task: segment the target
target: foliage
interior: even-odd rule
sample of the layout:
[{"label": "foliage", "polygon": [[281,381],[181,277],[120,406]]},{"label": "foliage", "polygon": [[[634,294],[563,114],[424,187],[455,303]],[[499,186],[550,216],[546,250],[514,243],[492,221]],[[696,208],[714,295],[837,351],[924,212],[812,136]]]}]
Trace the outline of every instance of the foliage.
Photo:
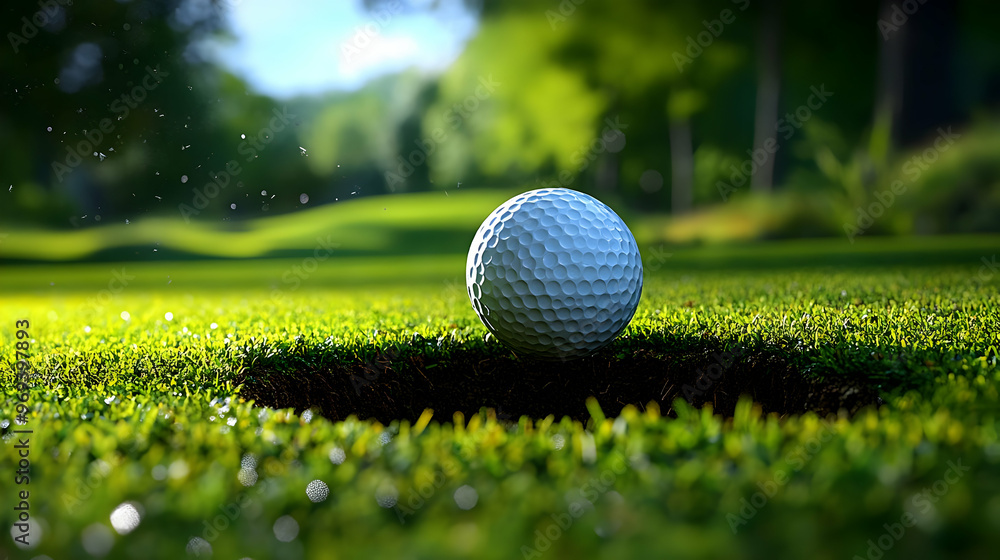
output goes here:
[{"label": "foliage", "polygon": [[[457,60],[436,76],[407,71],[379,78],[354,91],[276,100],[260,94],[209,56],[208,39],[225,40],[227,10],[239,9],[239,2],[181,0],[117,2],[105,11],[88,3],[51,0],[41,8],[55,10],[37,34],[0,52],[3,88],[0,127],[4,223],[64,228],[182,214],[199,221],[244,221],[303,209],[300,194],[308,194],[313,205],[390,192],[445,190],[458,183],[501,189],[557,183],[601,195],[633,210],[665,212],[671,209],[673,165],[669,128],[683,122],[690,135],[695,209],[726,205],[717,188],[750,156],[754,146],[760,34],[767,5],[778,9],[781,76],[778,115],[785,121],[808,101],[811,88],[823,85],[835,94],[788,136],[781,132],[775,164],[776,191],[794,191],[808,198],[803,214],[764,235],[816,235],[810,208],[843,196],[836,214],[851,212],[897,174],[894,162],[902,155],[924,150],[936,126],[977,124],[994,131],[995,81],[1000,55],[987,23],[996,6],[981,0],[968,0],[955,7],[922,4],[908,19],[906,34],[880,34],[878,4],[858,0],[821,5],[731,0],[698,3],[630,2],[467,2],[468,9],[479,15],[479,29]],[[991,204],[969,202],[996,198],[988,163],[995,159],[995,142],[984,142],[969,166],[979,171],[942,171],[939,179],[924,181],[920,205],[899,204],[892,220],[877,224],[870,233],[996,231]],[[888,48],[897,41],[906,57],[902,115],[895,121],[876,110]],[[2,9],[20,37],[22,20],[43,12],[36,1],[8,2]],[[203,195],[230,161],[241,165],[239,176],[217,196]],[[446,17],[455,4],[433,2],[409,6]],[[78,149],[106,120],[114,129],[85,151]],[[152,89],[142,86],[147,66],[160,68],[161,81]],[[145,99],[123,114],[121,98],[138,90]],[[275,111],[289,116],[289,127],[270,130]],[[61,167],[73,152],[81,159],[65,173]],[[609,120],[621,124],[623,137],[605,129]],[[385,9],[386,1],[366,0],[369,9]],[[643,175],[662,178],[642,185]],[[78,55],[90,65],[76,69]],[[748,214],[742,221],[769,220]]]}]

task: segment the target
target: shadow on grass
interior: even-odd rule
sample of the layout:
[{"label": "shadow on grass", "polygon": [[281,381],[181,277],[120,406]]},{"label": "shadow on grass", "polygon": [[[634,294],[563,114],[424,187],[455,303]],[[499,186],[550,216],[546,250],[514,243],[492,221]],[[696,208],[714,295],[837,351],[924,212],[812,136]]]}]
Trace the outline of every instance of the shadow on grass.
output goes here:
[{"label": "shadow on grass", "polygon": [[536,419],[552,415],[584,421],[591,417],[586,407],[586,398],[594,395],[606,416],[615,417],[629,403],[641,410],[654,401],[666,415],[674,415],[673,403],[680,398],[697,408],[710,403],[716,413],[732,417],[739,397],[745,394],[761,405],[764,412],[786,415],[812,411],[824,415],[844,409],[851,413],[880,402],[876,386],[862,383],[863,375],[823,380],[805,373],[776,351],[697,346],[686,340],[685,349],[662,351],[645,348],[629,341],[576,361],[548,362],[524,359],[489,345],[471,348],[458,347],[440,356],[403,347],[381,352],[365,362],[331,365],[334,361],[312,356],[312,363],[326,363],[322,368],[279,371],[262,364],[241,374],[242,395],[264,406],[302,410],[312,408],[335,422],[352,415],[385,423],[403,419],[416,420],[427,407],[448,419],[455,410],[470,416],[484,407],[496,409],[498,418],[516,421],[522,414]]}]

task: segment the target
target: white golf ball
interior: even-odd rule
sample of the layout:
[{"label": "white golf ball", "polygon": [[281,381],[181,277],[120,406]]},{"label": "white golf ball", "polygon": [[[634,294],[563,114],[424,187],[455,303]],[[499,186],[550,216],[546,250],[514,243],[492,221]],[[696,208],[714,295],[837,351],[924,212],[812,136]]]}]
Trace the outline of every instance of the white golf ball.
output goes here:
[{"label": "white golf ball", "polygon": [[478,230],[469,251],[466,268],[467,287],[473,307],[484,324],[498,339],[517,352],[545,359],[566,359],[588,355],[609,344],[627,325],[635,313],[640,298],[643,280],[642,263],[635,239],[621,218],[607,206],[589,195],[568,189],[555,188],[529,191],[508,200],[489,215]]}]

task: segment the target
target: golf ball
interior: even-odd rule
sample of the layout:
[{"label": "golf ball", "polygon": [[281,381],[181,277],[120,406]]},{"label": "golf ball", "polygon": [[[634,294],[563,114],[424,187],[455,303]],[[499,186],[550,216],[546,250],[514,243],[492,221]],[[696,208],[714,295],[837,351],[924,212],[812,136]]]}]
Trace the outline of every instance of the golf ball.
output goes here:
[{"label": "golf ball", "polygon": [[531,190],[508,200],[490,214],[479,228],[471,245],[466,264],[467,289],[474,309],[484,324],[496,338],[517,352],[544,359],[567,359],[588,355],[610,343],[627,325],[635,313],[640,298],[643,280],[642,263],[635,239],[622,219],[606,205],[587,194],[564,188]]}]

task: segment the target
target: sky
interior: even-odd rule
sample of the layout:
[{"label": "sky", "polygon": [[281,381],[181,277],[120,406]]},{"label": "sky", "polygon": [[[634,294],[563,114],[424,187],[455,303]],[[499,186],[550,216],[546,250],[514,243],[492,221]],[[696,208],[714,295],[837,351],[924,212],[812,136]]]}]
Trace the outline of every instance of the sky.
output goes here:
[{"label": "sky", "polygon": [[281,98],[339,90],[354,90],[376,77],[414,67],[431,72],[442,71],[455,60],[477,28],[476,18],[463,8],[460,1],[445,1],[437,11],[421,9],[427,0],[389,0],[384,7],[370,11],[361,6],[361,0],[222,0],[229,8],[229,27],[235,39],[229,42],[213,44],[210,49],[220,62],[245,79],[261,93]]}]

